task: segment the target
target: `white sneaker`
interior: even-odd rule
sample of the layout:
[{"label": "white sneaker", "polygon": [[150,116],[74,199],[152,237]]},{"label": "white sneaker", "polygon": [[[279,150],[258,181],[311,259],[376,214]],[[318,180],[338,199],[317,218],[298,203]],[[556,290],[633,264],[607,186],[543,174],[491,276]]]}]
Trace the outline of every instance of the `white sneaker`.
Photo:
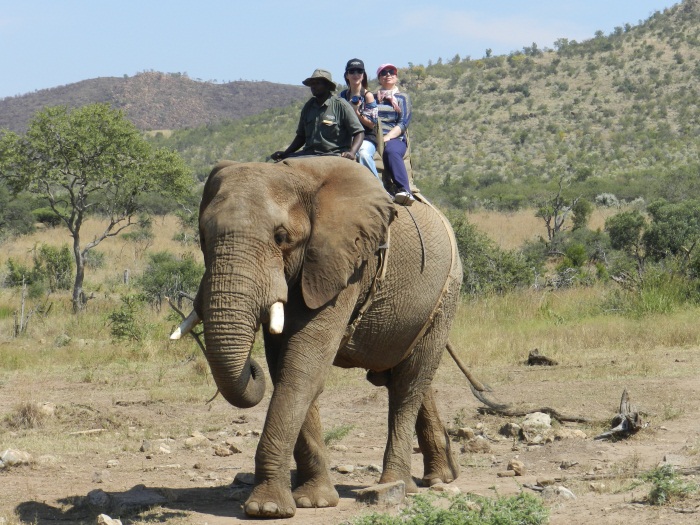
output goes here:
[{"label": "white sneaker", "polygon": [[395,194],[394,198],[394,202],[398,204],[406,206],[410,206],[415,200],[412,194],[406,191],[400,191]]}]

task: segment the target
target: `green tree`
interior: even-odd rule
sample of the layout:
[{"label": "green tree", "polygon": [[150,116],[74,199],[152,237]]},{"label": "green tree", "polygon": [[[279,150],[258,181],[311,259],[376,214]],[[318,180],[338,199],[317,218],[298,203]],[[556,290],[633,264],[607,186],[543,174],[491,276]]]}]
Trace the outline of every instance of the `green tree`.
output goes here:
[{"label": "green tree", "polygon": [[[112,237],[133,224],[140,210],[139,196],[145,192],[155,192],[166,198],[180,198],[188,192],[192,184],[190,172],[183,160],[175,152],[164,149],[156,149],[147,142],[137,128],[119,111],[111,109],[108,104],[91,104],[71,111],[65,106],[50,107],[38,112],[31,121],[25,136],[6,131],[0,137],[0,176],[15,193],[26,191],[44,197],[53,211],[67,227],[73,240],[72,250],[76,265],[72,299],[74,312],[81,310],[85,304],[83,289],[86,254],[108,237]],[[105,229],[88,242],[82,241],[81,230],[86,219],[98,208],[107,221]]]},{"label": "green tree", "polygon": [[590,202],[584,198],[578,198],[572,207],[573,217],[572,215],[573,230],[577,230],[586,227],[594,208]]},{"label": "green tree", "polygon": [[642,234],[646,225],[645,217],[637,210],[623,212],[608,218],[605,222],[605,229],[609,235],[612,248],[623,251],[635,258],[637,262],[637,270],[641,274],[644,264],[645,252],[642,241]]}]

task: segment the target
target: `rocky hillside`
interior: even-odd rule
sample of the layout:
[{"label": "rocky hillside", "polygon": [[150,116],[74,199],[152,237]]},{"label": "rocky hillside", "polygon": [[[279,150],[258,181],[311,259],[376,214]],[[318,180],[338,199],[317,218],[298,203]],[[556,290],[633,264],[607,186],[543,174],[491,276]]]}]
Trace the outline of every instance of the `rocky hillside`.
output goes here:
[{"label": "rocky hillside", "polygon": [[[700,1],[686,0],[636,25],[625,24],[607,35],[599,32],[581,43],[562,38],[549,50],[533,44],[506,55],[473,58],[456,55],[424,65],[413,65],[399,72],[400,85],[412,96],[414,113],[411,128],[414,173],[423,191],[437,201],[463,208],[483,206],[500,209],[513,209],[542,202],[542,196],[556,192],[559,182],[572,193],[592,199],[607,193],[629,201],[640,197],[648,201],[659,196],[674,200],[700,196],[700,88]],[[169,141],[203,175],[215,159],[262,160],[271,152],[286,146],[292,139],[299,110],[284,108],[212,128],[177,132]]]},{"label": "rocky hillside", "polygon": [[131,77],[111,77],[97,78],[0,100],[0,127],[19,132],[26,130],[27,123],[36,111],[48,106],[64,105],[76,107],[91,103],[108,103],[116,108],[123,109],[130,120],[143,130],[168,130],[196,127],[227,120],[234,120],[259,113],[267,109],[287,106],[293,102],[308,98],[308,89],[304,87],[263,82],[238,81],[220,84],[192,80],[184,74],[168,74],[156,72],[144,72]]}]

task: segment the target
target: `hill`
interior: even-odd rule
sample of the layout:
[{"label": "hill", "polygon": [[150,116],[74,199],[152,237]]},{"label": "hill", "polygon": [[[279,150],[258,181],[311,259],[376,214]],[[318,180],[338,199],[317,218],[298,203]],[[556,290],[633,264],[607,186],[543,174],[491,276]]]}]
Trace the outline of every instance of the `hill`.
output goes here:
[{"label": "hill", "polygon": [[131,77],[107,77],[92,79],[0,100],[0,127],[19,132],[25,131],[28,122],[35,112],[45,107],[61,105],[76,107],[92,103],[109,103],[115,108],[124,110],[129,119],[139,128],[145,130],[166,130],[196,127],[227,120],[234,120],[259,113],[269,108],[282,107],[299,100],[308,98],[308,89],[304,87],[264,82],[238,81],[220,84],[192,80],[186,74],[175,73],[143,72]]},{"label": "hill", "polygon": [[[636,25],[618,27],[608,36],[599,31],[593,38],[580,42],[561,38],[552,49],[541,49],[534,43],[510,54],[476,59],[458,56],[425,65],[413,65],[399,72],[400,85],[412,96],[414,114],[411,126],[413,161],[416,178],[425,193],[441,202],[462,208],[481,207],[511,209],[536,202],[544,191],[551,191],[562,178],[568,189],[591,199],[609,192],[624,200],[662,196],[673,200],[700,195],[699,162],[700,113],[697,82],[700,75],[700,11],[698,0],[686,0]],[[298,108],[289,107],[223,125],[177,133],[166,143],[178,149],[203,175],[217,159],[264,160],[269,153],[290,143],[298,117]]]}]

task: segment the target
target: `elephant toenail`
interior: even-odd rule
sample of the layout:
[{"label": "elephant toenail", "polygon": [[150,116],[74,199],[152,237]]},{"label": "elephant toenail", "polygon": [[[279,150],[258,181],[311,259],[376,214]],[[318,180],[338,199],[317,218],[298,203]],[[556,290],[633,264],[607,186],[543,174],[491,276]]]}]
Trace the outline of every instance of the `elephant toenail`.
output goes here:
[{"label": "elephant toenail", "polygon": [[307,497],[301,497],[296,501],[297,505],[297,507],[304,508],[311,508],[312,506],[311,500]]},{"label": "elephant toenail", "polygon": [[263,504],[262,510],[264,515],[276,515],[278,511],[278,507],[275,503],[271,502],[266,502],[268,503]]}]

